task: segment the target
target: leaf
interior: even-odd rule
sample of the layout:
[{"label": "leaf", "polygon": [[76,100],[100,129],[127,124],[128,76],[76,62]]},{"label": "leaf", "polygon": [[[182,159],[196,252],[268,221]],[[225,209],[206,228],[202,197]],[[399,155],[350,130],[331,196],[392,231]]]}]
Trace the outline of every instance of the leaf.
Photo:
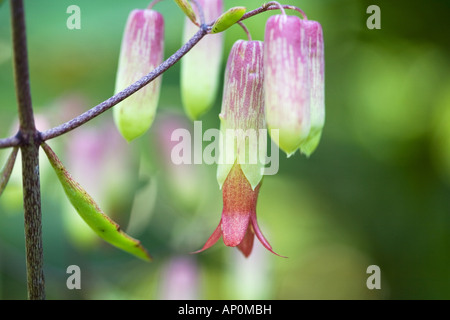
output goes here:
[{"label": "leaf", "polygon": [[175,1],[177,4],[189,19],[196,25],[198,25],[198,24],[195,13],[192,8],[191,4],[186,0],[175,0]]},{"label": "leaf", "polygon": [[245,13],[247,8],[243,7],[233,7],[228,10],[219,17],[216,21],[212,27],[212,29],[211,33],[218,33],[223,31],[227,29],[240,20]]},{"label": "leaf", "polygon": [[151,261],[151,257],[139,241],[131,237],[122,231],[119,225],[112,220],[106,215],[103,212],[89,194],[76,182],[65,168],[51,148],[43,142],[41,146],[45,152],[61,183],[65,192],[71,203],[83,220],[87,223],[89,227],[103,239],[113,245],[146,261]]},{"label": "leaf", "polygon": [[18,147],[14,147],[10,155],[9,156],[7,161],[5,165],[2,169],[0,173],[0,197],[3,192],[8,182],[12,172],[14,166],[18,151]]}]

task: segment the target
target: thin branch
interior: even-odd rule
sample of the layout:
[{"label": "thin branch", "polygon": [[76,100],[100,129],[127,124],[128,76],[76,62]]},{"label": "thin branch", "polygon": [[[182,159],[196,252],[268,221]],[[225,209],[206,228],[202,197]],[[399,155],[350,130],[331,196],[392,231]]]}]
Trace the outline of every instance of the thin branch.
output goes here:
[{"label": "thin branch", "polygon": [[[197,33],[181,48],[154,70],[122,91],[113,96],[94,107],[77,117],[65,123],[41,133],[41,139],[44,141],[57,137],[70,131],[93,119],[104,112],[139,90],[163,73],[177,62],[193,47],[206,35],[211,27],[214,23],[214,21],[210,23],[201,25]],[[275,10],[280,8],[273,2],[269,2],[261,7],[246,13],[239,21],[242,21],[260,13],[270,10]],[[282,5],[283,8],[290,9],[302,12],[299,8],[289,5]],[[307,17],[302,13],[305,19]]]},{"label": "thin branch", "polygon": [[[244,14],[240,20],[241,21],[245,20],[251,17],[266,11],[272,10],[276,10],[280,9],[276,3],[274,2],[268,2],[260,7]],[[287,9],[293,10],[297,11],[301,13],[304,19],[308,19],[305,13],[299,8],[295,6],[289,5],[281,5],[282,8]]]},{"label": "thin branch", "polygon": [[193,47],[207,34],[207,29],[205,25],[202,25],[201,27],[193,37],[177,51],[160,65],[155,69],[131,85],[115,95],[106,100],[75,118],[65,123],[51,129],[41,132],[41,139],[44,141],[57,137],[70,131],[80,126],[96,117],[114,106],[126,98],[130,96],[149,83],[167,70],[177,62]]},{"label": "thin branch", "polygon": [[31,99],[26,34],[23,0],[10,0],[14,62],[15,85],[17,98],[20,127],[18,137],[21,143],[23,191],[24,209],[24,218],[27,276],[28,298],[32,300],[40,300],[45,299],[45,287],[43,269],[43,254],[40,187],[39,166],[39,137],[35,125]]},{"label": "thin branch", "polygon": [[15,86],[16,90],[19,113],[19,121],[22,134],[34,133],[35,129],[34,117],[32,108],[31,97],[31,93],[29,81],[28,55],[25,26],[23,0],[15,1],[11,0],[12,32],[13,41],[14,63]]},{"label": "thin branch", "polygon": [[148,5],[147,9],[150,10],[152,10],[154,6],[158,3],[162,1],[163,0],[154,0]]},{"label": "thin branch", "polygon": [[15,135],[8,138],[0,139],[0,149],[8,148],[17,146],[19,145],[21,141],[18,137],[19,136]]}]

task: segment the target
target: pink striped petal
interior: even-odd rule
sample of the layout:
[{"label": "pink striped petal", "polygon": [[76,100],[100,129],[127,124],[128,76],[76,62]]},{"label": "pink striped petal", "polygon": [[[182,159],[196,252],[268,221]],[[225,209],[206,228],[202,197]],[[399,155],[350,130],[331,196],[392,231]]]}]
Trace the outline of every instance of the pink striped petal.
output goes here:
[{"label": "pink striped petal", "polygon": [[266,121],[269,129],[279,129],[279,146],[289,156],[294,153],[308,136],[310,131],[310,100],[309,61],[308,46],[305,27],[305,21],[296,16],[276,15],[270,17],[266,24],[264,46],[264,62]]}]

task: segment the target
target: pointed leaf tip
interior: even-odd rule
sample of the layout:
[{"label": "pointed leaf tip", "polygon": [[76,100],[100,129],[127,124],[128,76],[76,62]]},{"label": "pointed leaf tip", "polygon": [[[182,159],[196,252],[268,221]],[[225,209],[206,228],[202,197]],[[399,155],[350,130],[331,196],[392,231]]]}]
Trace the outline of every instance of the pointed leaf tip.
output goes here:
[{"label": "pointed leaf tip", "polygon": [[60,181],[69,200],[80,216],[96,234],[109,243],[114,246],[136,256],[141,259],[147,261],[151,261],[151,257],[147,251],[142,245],[141,242],[131,237],[121,230],[119,225],[107,216],[103,212],[90,195],[76,182],[65,168],[59,159],[50,147],[45,142],[41,146],[45,152]]}]

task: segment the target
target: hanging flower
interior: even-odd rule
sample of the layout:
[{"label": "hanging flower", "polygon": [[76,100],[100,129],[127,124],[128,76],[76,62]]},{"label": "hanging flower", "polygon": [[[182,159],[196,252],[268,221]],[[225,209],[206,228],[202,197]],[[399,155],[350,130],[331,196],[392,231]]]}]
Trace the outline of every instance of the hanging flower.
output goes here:
[{"label": "hanging flower", "polygon": [[223,206],[222,217],[218,226],[199,252],[206,250],[216,243],[222,235],[225,245],[232,247],[236,247],[243,253],[245,257],[249,256],[253,248],[254,236],[256,236],[266,249],[275,254],[271,246],[262,233],[257,223],[256,210],[257,199],[261,183],[253,190],[251,186],[244,174],[240,166],[236,163],[232,168],[223,186]]},{"label": "hanging flower", "polygon": [[312,153],[318,144],[324,122],[324,70],[322,29],[319,23],[313,21],[303,20],[298,17],[283,14],[270,17],[266,23],[265,36],[265,49],[264,56],[266,119],[269,129],[279,129],[279,146],[289,157],[299,148],[308,155]]},{"label": "hanging flower", "polygon": [[232,48],[227,63],[221,115],[220,116],[222,137],[220,146],[221,160],[218,167],[217,177],[223,193],[223,206],[222,217],[218,226],[199,253],[210,247],[222,236],[225,245],[238,248],[246,257],[252,253],[254,234],[268,250],[274,253],[272,248],[259,229],[256,218],[256,205],[264,168],[264,159],[252,159],[256,155],[261,154],[260,150],[266,148],[265,144],[259,144],[260,129],[265,129],[264,113],[263,84],[264,79],[263,66],[263,43],[259,41],[246,41],[238,40]]},{"label": "hanging flower", "polygon": [[[153,70],[162,63],[164,50],[164,21],[161,14],[153,10],[145,9],[143,10],[133,10],[129,15],[122,42],[117,75],[115,93],[118,93]],[[143,88],[115,106],[113,110],[115,123],[124,138],[128,141],[130,141],[144,134],[150,127],[154,119],[159,98],[161,79],[161,75]]]},{"label": "hanging flower", "polygon": [[[180,85],[184,110],[191,120],[196,120],[211,108],[216,98],[219,85],[219,77],[222,58],[223,45],[224,37],[222,32],[217,34],[210,34],[206,37],[193,48],[186,55],[181,61],[181,81]],[[204,11],[205,19],[208,23],[219,17],[223,10],[223,0],[198,0]],[[183,39],[183,43],[190,39],[199,28],[187,17],[185,21]]]}]

